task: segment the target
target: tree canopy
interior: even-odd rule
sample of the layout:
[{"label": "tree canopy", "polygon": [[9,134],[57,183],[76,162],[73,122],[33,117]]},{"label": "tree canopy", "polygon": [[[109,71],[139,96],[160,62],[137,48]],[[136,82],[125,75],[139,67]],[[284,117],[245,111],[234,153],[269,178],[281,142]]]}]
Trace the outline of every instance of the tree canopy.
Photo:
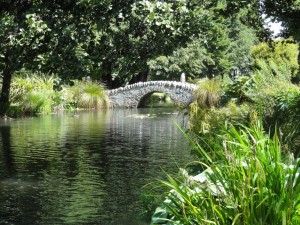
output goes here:
[{"label": "tree canopy", "polygon": [[262,3],[264,13],[270,18],[273,20],[271,21],[281,22],[283,27],[283,31],[282,36],[283,34],[286,38],[287,37],[293,36],[295,40],[300,41],[300,31],[299,27],[300,19],[300,2],[297,0],[288,0],[290,1],[282,0],[263,0]]},{"label": "tree canopy", "polygon": [[3,0],[0,4],[1,8],[0,17],[0,73],[2,77],[2,88],[0,100],[2,115],[9,104],[10,83],[13,75],[21,69],[57,74],[62,80],[67,80],[89,76],[94,80],[98,80],[106,84],[107,88],[114,88],[131,83],[153,79],[178,79],[179,74],[185,72],[194,78],[219,76],[228,73],[234,66],[244,70],[251,64],[250,53],[250,45],[256,43],[258,39],[263,40],[268,34],[263,28],[260,2],[256,0],[239,1],[229,0],[211,0],[207,1],[189,0],[140,0],[136,1],[106,0],[71,0],[67,1],[17,0]]}]

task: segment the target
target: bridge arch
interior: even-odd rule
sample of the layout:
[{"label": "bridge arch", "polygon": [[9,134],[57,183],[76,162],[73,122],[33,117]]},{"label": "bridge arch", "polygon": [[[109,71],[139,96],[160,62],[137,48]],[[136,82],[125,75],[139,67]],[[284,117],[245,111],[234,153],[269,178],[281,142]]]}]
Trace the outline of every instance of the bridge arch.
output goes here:
[{"label": "bridge arch", "polygon": [[194,99],[193,92],[196,87],[196,85],[184,82],[166,81],[152,81],[148,82],[142,82],[130,85],[116,89],[110,90],[109,89],[108,94],[110,101],[111,107],[119,107],[134,108],[138,107],[143,99],[148,95],[155,92],[161,92],[167,94],[175,104],[179,105],[183,105],[185,106],[191,103]]},{"label": "bridge arch", "polygon": [[153,93],[156,93],[154,92],[150,92],[148,93],[141,98],[138,103],[137,108],[142,107],[146,105],[146,100],[148,100],[151,96]]}]

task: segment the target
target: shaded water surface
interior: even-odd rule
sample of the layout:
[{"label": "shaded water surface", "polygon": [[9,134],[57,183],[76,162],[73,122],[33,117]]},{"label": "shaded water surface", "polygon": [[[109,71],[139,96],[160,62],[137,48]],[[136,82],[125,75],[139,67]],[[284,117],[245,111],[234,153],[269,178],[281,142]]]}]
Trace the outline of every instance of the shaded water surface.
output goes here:
[{"label": "shaded water surface", "polygon": [[174,125],[174,121],[180,120],[180,116],[165,109],[138,109],[134,110],[112,110],[103,112],[80,112],[75,116],[71,114],[40,116],[36,118],[17,119],[10,121],[0,121],[0,224],[64,224],[137,225],[150,224],[145,219],[138,216],[143,209],[139,200],[143,186],[159,177],[163,176],[162,169],[175,172],[177,168],[175,163],[182,164],[190,159],[187,141]]}]

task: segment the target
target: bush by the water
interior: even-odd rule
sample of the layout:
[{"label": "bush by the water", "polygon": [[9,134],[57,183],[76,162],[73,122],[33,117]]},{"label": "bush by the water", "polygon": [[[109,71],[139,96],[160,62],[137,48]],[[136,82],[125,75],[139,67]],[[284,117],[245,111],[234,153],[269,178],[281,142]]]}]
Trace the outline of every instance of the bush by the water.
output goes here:
[{"label": "bush by the water", "polygon": [[298,50],[296,45],[280,41],[274,43],[273,49],[265,43],[254,47],[252,54],[254,58],[253,70],[250,76],[238,76],[230,79],[225,77],[221,79],[207,79],[201,82],[195,92],[195,101],[188,107],[189,121],[189,128],[187,132],[183,132],[190,141],[193,148],[192,152],[199,158],[181,171],[181,176],[177,178],[167,175],[168,181],[161,181],[169,190],[162,206],[157,208],[152,218],[152,224],[239,224],[283,224],[300,224],[300,125],[299,121],[300,109],[300,86],[292,82],[297,75],[299,66],[297,60]]},{"label": "bush by the water", "polygon": [[7,113],[10,116],[16,116],[40,113],[49,113],[61,111],[65,109],[70,109],[81,108],[86,109],[108,107],[109,103],[108,97],[105,90],[105,86],[99,82],[84,79],[82,80],[74,80],[72,85],[64,85],[56,75],[51,75],[40,73],[32,73],[28,71],[21,71],[13,77],[11,87],[11,96],[10,94],[11,105]]}]

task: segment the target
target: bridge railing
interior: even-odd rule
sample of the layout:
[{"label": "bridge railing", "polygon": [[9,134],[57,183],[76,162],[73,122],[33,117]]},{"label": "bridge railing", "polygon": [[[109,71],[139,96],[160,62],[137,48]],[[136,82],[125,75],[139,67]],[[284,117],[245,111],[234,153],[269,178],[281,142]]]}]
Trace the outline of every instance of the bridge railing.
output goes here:
[{"label": "bridge railing", "polygon": [[181,87],[179,88],[183,89],[190,91],[193,91],[197,86],[197,85],[185,82],[169,81],[149,81],[147,82],[140,82],[122,87],[116,89],[108,90],[108,95],[113,95],[117,93],[127,91],[132,89],[145,87],[154,86],[175,87],[173,88]]}]

